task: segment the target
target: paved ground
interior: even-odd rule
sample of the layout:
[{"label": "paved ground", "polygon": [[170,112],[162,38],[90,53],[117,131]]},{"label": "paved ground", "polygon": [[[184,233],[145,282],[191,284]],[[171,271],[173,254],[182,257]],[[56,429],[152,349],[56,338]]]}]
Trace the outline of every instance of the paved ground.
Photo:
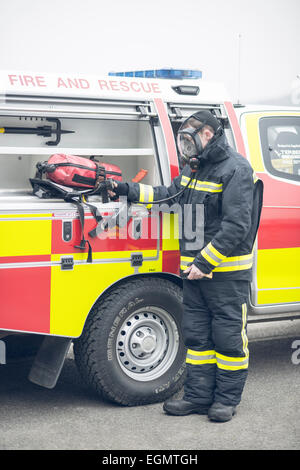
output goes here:
[{"label": "paved ground", "polygon": [[138,407],[120,407],[100,400],[84,388],[78,376],[72,356],[66,360],[61,376],[55,389],[51,390],[44,389],[29,382],[27,376],[30,364],[25,361],[0,367],[0,397],[1,401],[0,422],[0,450],[53,450],[57,449],[72,450],[190,450],[241,449],[300,449],[300,336],[288,338],[261,341],[250,343],[251,358],[248,381],[244,393],[243,400],[234,419],[227,423],[212,423],[204,416],[193,415],[185,417],[175,417],[164,415],[161,404]]}]

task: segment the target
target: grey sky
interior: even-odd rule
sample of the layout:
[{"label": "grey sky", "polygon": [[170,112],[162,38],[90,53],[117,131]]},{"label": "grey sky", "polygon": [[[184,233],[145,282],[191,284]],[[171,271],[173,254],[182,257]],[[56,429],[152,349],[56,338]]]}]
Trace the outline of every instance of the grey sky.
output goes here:
[{"label": "grey sky", "polygon": [[[300,0],[216,0],[209,2],[202,0],[15,0],[0,0],[1,24],[0,32],[1,46],[1,56],[0,69],[46,72],[67,72],[95,74],[105,74],[109,71],[131,70],[166,67],[181,68],[196,68],[202,70],[204,79],[224,82],[235,101],[239,97],[242,102],[258,102],[274,100],[290,95],[292,82],[300,72]],[[239,34],[241,34],[240,49],[240,87],[238,78]]]}]

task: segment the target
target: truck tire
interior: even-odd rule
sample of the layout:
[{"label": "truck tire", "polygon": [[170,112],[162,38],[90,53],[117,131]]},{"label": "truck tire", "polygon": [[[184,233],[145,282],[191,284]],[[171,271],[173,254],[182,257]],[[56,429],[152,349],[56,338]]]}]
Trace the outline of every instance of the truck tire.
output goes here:
[{"label": "truck tire", "polygon": [[180,329],[182,310],[182,290],[177,286],[166,279],[149,278],[137,279],[126,282],[112,290],[106,297],[95,304],[86,322],[83,333],[74,343],[74,356],[80,374],[85,382],[104,398],[122,405],[135,406],[163,401],[178,391],[183,385],[185,369],[185,349],[182,339]]}]

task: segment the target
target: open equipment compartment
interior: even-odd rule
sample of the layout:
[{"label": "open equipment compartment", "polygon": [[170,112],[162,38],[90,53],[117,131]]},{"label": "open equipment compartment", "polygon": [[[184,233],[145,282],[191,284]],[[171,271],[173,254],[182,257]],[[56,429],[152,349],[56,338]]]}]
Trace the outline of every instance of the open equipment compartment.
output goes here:
[{"label": "open equipment compartment", "polygon": [[137,116],[129,119],[116,114],[113,119],[101,116],[97,118],[69,118],[57,116],[62,130],[74,131],[70,133],[62,134],[58,145],[54,146],[46,143],[55,140],[55,132],[49,137],[33,134],[19,134],[17,129],[37,129],[44,126],[49,126],[55,131],[55,125],[47,121],[47,117],[15,116],[0,114],[0,128],[15,128],[15,133],[5,133],[5,131],[0,134],[0,160],[1,164],[0,183],[0,197],[30,197],[32,193],[29,178],[35,177],[36,165],[39,161],[46,161],[52,155],[56,153],[81,156],[87,158],[93,157],[100,162],[112,163],[120,167],[124,181],[129,181],[137,174],[140,169],[145,169],[148,173],[142,182],[146,184],[159,184],[160,180],[156,159],[152,128],[148,119],[141,119]]}]

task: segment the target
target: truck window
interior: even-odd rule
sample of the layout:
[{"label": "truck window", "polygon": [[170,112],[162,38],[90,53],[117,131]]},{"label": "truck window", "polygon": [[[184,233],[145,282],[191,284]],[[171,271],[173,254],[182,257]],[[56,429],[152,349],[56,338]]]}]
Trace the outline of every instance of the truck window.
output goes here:
[{"label": "truck window", "polygon": [[259,123],[264,162],[267,170],[273,175],[292,180],[300,181],[300,117],[295,117],[289,116],[287,117],[270,117],[262,118]]}]

